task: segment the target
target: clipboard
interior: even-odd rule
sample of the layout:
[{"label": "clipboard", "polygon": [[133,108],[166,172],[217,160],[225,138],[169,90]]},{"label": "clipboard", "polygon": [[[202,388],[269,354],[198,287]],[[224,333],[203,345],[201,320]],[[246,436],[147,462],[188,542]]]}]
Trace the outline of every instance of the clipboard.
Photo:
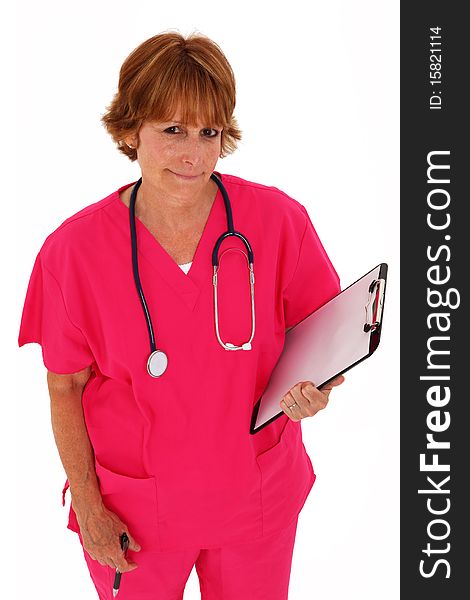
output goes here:
[{"label": "clipboard", "polygon": [[382,262],[348,287],[335,296],[286,332],[284,346],[263,393],[254,406],[249,433],[254,434],[277,418],[285,414],[280,407],[280,401],[287,392],[300,381],[312,381],[319,388],[371,356],[377,348],[380,340],[388,265]]}]

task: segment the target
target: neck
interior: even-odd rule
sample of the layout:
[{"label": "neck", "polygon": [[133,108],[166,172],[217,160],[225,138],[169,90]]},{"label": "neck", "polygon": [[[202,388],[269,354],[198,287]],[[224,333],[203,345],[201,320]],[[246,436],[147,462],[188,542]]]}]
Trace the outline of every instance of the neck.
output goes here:
[{"label": "neck", "polygon": [[[210,179],[196,194],[176,196],[165,192],[143,179],[137,193],[135,208],[135,214],[143,223],[148,223],[160,230],[178,233],[192,228],[202,220],[205,221],[215,199],[218,189],[217,184]],[[124,191],[124,203],[129,206],[133,185]]]}]

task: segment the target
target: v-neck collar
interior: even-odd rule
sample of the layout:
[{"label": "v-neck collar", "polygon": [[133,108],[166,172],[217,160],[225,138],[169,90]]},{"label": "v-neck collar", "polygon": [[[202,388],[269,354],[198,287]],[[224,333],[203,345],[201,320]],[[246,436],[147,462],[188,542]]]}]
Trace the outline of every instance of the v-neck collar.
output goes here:
[{"label": "v-neck collar", "polygon": [[[226,215],[224,201],[220,189],[218,189],[193,258],[191,266],[187,275],[136,215],[135,219],[139,267],[142,259],[146,260],[184,300],[190,310],[194,309],[202,287],[205,282],[211,282],[213,273],[211,257],[216,240],[226,229]],[[117,217],[116,222],[124,233],[130,250],[131,246],[130,227],[130,210],[121,200],[119,193],[136,182],[122,186],[113,193],[115,202],[110,205],[116,205]],[[214,172],[226,185],[226,181],[218,171]],[[146,282],[141,278],[142,287],[145,295]]]}]

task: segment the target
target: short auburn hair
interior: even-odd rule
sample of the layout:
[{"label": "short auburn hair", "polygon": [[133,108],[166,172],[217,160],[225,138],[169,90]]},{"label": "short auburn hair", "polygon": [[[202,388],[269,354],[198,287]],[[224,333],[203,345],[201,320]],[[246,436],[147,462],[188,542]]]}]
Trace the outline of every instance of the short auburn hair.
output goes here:
[{"label": "short auburn hair", "polygon": [[209,38],[199,33],[193,33],[185,38],[179,33],[170,32],[156,35],[143,42],[126,58],[120,69],[118,90],[101,120],[109,134],[118,145],[118,149],[132,161],[137,160],[137,151],[123,142],[123,137],[136,134],[145,120],[169,121],[180,106],[182,112],[181,121],[186,124],[196,126],[200,117],[208,127],[216,126],[223,127],[221,142],[221,159],[235,151],[242,136],[233,113],[236,101],[235,78],[231,67],[219,46]]}]

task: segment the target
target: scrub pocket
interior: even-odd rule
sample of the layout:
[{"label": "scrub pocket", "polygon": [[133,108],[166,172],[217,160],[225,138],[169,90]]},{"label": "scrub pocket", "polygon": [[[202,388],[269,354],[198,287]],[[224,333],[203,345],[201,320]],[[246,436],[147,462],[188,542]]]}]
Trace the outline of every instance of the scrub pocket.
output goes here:
[{"label": "scrub pocket", "polygon": [[293,422],[289,418],[277,444],[257,456],[257,461],[261,474],[261,492],[263,516],[263,536],[285,527],[294,520],[302,508],[316,478],[313,469],[312,464],[302,441],[300,422]]},{"label": "scrub pocket", "polygon": [[101,493],[105,506],[119,517],[128,528],[129,532],[140,545],[142,550],[153,551],[158,550],[157,525],[157,501],[155,477],[137,478],[119,474],[106,468],[99,463],[95,458],[95,467],[100,486]]},{"label": "scrub pocket", "polygon": [[[140,545],[143,550],[154,551],[158,550],[157,523],[157,501],[155,477],[141,478],[130,477],[110,470],[100,464],[95,458],[95,468],[104,505],[110,510],[115,513],[128,528],[129,532]],[[75,513],[70,505],[68,528],[80,534],[79,527]],[[63,503],[66,490],[69,486],[67,481],[63,490]]]}]

